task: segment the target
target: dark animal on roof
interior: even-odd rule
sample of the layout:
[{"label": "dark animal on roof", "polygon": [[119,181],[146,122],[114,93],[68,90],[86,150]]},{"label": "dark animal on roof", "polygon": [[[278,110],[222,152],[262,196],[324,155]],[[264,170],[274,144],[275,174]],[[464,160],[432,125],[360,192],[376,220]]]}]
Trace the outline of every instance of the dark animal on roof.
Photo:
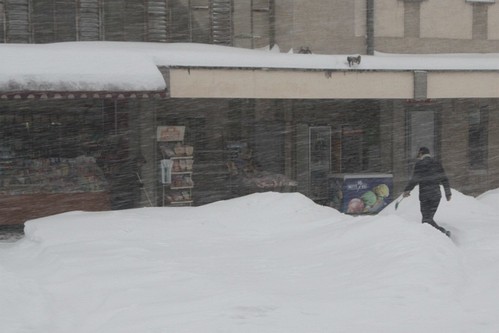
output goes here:
[{"label": "dark animal on roof", "polygon": [[349,67],[352,67],[354,64],[359,65],[361,61],[361,56],[359,55],[357,56],[348,56],[347,59]]}]

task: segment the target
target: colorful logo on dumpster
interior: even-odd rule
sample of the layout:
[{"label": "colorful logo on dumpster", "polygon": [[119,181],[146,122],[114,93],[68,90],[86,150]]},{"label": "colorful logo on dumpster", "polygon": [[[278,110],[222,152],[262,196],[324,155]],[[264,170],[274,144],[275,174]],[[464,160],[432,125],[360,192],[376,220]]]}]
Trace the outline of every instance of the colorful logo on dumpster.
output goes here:
[{"label": "colorful logo on dumpster", "polygon": [[360,179],[357,183],[351,184],[347,184],[347,190],[352,191],[357,191],[364,190],[368,188],[368,184],[363,182]]}]

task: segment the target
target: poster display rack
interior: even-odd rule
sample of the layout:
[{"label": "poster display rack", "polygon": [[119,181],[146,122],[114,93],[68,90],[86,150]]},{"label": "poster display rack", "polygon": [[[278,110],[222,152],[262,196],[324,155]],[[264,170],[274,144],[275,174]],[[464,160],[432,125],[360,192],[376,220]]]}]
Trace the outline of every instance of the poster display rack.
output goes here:
[{"label": "poster display rack", "polygon": [[157,131],[157,140],[161,156],[160,165],[160,181],[162,188],[161,206],[189,206],[193,205],[192,189],[194,188],[194,183],[192,179],[194,158],[193,157],[193,147],[184,143],[185,126],[158,126]]}]

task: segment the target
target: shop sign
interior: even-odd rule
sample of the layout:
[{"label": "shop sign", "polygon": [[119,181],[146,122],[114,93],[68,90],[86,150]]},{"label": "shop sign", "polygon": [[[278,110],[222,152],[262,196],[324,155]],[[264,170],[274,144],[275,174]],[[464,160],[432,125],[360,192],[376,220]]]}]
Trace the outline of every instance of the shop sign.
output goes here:
[{"label": "shop sign", "polygon": [[158,126],[157,129],[157,141],[162,142],[183,141],[184,139],[185,130],[185,126]]}]

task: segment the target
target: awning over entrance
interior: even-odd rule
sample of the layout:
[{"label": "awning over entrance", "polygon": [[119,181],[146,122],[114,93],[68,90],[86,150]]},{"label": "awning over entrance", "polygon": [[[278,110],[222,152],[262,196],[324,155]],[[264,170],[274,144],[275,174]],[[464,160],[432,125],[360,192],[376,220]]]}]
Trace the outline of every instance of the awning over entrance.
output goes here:
[{"label": "awning over entrance", "polygon": [[172,98],[248,98],[279,99],[412,99],[418,100],[446,98],[499,98],[499,71],[415,71],[403,70],[399,71],[369,70],[341,70],[265,69],[193,68],[170,68],[169,79],[169,86]]},{"label": "awning over entrance", "polygon": [[255,69],[192,68],[172,68],[170,72],[170,86],[172,98],[253,98],[276,99],[393,99],[401,98],[410,100],[414,95],[413,73],[409,71],[392,72],[378,71],[342,71],[320,70],[291,70]]}]

